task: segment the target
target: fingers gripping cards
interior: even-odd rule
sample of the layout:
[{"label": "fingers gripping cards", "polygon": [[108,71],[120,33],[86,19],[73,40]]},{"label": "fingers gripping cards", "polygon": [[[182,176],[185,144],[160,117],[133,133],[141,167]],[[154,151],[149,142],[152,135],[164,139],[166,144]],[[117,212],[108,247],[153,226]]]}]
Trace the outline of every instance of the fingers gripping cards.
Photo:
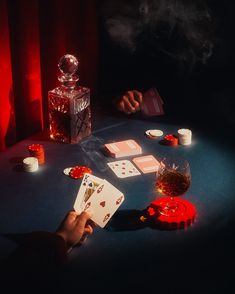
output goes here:
[{"label": "fingers gripping cards", "polygon": [[131,139],[123,141],[122,141],[106,144],[104,146],[105,150],[110,156],[114,158],[118,158],[122,157],[135,155],[142,154],[142,149],[140,145],[135,141]]}]

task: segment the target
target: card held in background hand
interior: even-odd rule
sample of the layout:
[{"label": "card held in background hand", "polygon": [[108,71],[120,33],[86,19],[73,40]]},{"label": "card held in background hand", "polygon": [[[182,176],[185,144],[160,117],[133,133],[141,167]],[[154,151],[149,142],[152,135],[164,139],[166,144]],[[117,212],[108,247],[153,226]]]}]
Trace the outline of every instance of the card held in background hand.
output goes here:
[{"label": "card held in background hand", "polygon": [[150,89],[143,93],[143,102],[141,106],[141,111],[144,115],[149,116],[155,116],[162,115],[164,114],[163,107],[163,101],[156,88],[150,88]]},{"label": "card held in background hand", "polygon": [[124,197],[123,193],[116,188],[106,180],[103,180],[103,181],[97,188],[86,203],[84,210],[90,210],[94,213],[91,219],[92,220],[98,225],[103,228],[108,222],[113,215],[123,202],[124,201]]}]

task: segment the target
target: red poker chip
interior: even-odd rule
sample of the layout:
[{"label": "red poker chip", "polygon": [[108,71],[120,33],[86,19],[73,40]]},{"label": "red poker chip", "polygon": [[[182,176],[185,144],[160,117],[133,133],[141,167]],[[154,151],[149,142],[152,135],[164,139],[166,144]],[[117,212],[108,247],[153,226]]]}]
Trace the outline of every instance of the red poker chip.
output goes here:
[{"label": "red poker chip", "polygon": [[45,163],[45,158],[44,154],[41,156],[36,156],[38,159],[38,161],[40,165]]},{"label": "red poker chip", "polygon": [[42,145],[40,144],[32,144],[28,146],[28,150],[32,152],[42,152],[44,149]]},{"label": "red poker chip", "polygon": [[169,134],[165,136],[164,139],[164,144],[170,146],[174,146],[178,145],[178,138],[172,134]]},{"label": "red poker chip", "polygon": [[45,163],[45,158],[44,149],[43,145],[39,144],[32,144],[28,146],[28,149],[30,156],[35,157],[37,158],[40,165]]},{"label": "red poker chip", "polygon": [[92,170],[88,167],[84,166],[76,166],[72,168],[71,169],[69,173],[69,176],[74,179],[79,179],[83,177],[85,173],[87,173],[92,174]]}]

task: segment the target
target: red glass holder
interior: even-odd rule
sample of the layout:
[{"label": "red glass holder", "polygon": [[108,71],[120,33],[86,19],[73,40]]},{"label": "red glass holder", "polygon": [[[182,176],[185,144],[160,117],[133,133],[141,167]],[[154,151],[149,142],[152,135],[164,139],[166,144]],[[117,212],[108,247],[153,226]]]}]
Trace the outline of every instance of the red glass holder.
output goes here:
[{"label": "red glass holder", "polygon": [[196,209],[194,205],[190,202],[180,198],[175,198],[174,201],[175,201],[179,204],[184,206],[186,210],[182,213],[177,215],[172,214],[171,216],[166,216],[160,213],[160,211],[169,202],[169,198],[167,197],[162,197],[150,203],[150,205],[147,209],[148,216],[153,225],[154,225],[161,229],[171,230],[178,229],[185,229],[193,224],[195,220],[196,216]]}]

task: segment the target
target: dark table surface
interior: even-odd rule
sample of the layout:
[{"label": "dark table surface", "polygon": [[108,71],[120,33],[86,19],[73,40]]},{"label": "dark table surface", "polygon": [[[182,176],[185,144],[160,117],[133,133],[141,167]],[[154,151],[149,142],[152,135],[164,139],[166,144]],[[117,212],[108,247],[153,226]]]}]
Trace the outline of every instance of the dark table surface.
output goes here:
[{"label": "dark table surface", "polygon": [[[174,293],[178,291],[190,293],[231,293],[235,276],[234,264],[235,246],[234,238],[235,194],[234,162],[233,145],[212,135],[219,134],[215,130],[211,131],[188,124],[181,124],[161,118],[147,119],[106,116],[95,118],[92,136],[77,145],[68,145],[49,141],[46,135],[41,134],[20,142],[15,146],[0,154],[0,258],[5,257],[14,250],[21,235],[36,230],[55,231],[68,210],[72,209],[81,180],[75,180],[63,174],[64,168],[76,165],[88,165],[93,169],[94,175],[106,179],[124,193],[126,200],[104,230],[98,227],[82,246],[71,251],[69,258],[69,263],[62,278],[79,290],[81,284],[89,290],[123,291],[129,287],[134,290],[149,291],[165,291],[162,293]],[[192,183],[188,192],[182,197],[192,202],[197,208],[196,222],[186,230],[164,231],[135,223],[131,218],[142,211],[157,197],[154,192],[154,173],[121,179],[117,178],[106,164],[114,159],[105,156],[100,150],[104,143],[118,141],[133,138],[143,147],[143,155],[152,154],[158,158],[175,155],[183,157],[189,161],[192,175]],[[169,147],[159,144],[159,140],[150,140],[143,135],[146,129],[160,129],[166,133],[175,133],[181,127],[192,128],[193,140],[190,146]],[[27,173],[20,170],[18,164],[19,158],[28,156],[27,146],[32,143],[42,143],[45,149],[46,162],[36,173]]]}]

